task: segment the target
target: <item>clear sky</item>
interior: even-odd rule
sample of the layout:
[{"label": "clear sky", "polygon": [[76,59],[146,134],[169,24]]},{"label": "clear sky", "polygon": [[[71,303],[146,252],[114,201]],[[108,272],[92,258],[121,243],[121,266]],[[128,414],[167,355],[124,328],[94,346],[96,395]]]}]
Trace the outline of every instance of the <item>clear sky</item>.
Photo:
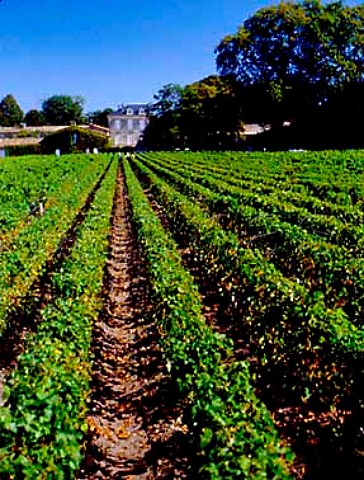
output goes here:
[{"label": "clear sky", "polygon": [[119,103],[152,101],[154,95],[164,84],[173,83],[187,84],[216,72],[214,48],[226,34],[235,32],[238,26],[259,8],[277,2],[272,0],[3,0],[0,5],[0,98],[12,92],[24,111],[34,108],[40,108],[43,100],[54,94],[80,95],[85,98],[85,111],[91,111],[108,107],[116,108]]}]

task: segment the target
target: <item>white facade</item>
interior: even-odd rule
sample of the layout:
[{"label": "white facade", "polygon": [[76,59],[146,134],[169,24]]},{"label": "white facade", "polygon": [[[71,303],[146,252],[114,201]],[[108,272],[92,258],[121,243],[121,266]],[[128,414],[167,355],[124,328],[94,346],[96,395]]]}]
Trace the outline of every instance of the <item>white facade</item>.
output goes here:
[{"label": "white facade", "polygon": [[126,105],[122,105],[117,111],[112,113],[108,116],[111,139],[114,146],[119,147],[127,146],[134,147],[142,140],[144,131],[148,123],[147,108],[147,104],[128,104]]}]

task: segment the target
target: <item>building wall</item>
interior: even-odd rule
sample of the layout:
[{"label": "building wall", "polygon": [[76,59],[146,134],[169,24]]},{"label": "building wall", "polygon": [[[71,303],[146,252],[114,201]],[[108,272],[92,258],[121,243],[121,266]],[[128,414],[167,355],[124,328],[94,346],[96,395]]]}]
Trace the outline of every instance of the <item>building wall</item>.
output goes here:
[{"label": "building wall", "polygon": [[108,118],[109,121],[110,137],[114,146],[128,146],[135,147],[142,138],[145,129],[148,123],[148,119],[145,107],[139,105],[131,107],[127,105],[122,107],[119,111],[110,114]]}]

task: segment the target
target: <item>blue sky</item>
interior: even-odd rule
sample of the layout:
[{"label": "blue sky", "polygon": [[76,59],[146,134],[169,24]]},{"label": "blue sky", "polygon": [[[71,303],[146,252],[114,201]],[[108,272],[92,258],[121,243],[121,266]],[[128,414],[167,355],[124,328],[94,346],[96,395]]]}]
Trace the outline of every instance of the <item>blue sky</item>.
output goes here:
[{"label": "blue sky", "polygon": [[276,2],[267,0],[75,0],[3,0],[0,5],[0,98],[11,92],[25,111],[34,108],[40,108],[43,100],[54,94],[82,95],[85,99],[85,111],[109,107],[116,108],[119,103],[151,101],[157,90],[167,83],[187,84],[215,72],[214,48],[224,35],[234,32],[242,22],[259,8]]}]

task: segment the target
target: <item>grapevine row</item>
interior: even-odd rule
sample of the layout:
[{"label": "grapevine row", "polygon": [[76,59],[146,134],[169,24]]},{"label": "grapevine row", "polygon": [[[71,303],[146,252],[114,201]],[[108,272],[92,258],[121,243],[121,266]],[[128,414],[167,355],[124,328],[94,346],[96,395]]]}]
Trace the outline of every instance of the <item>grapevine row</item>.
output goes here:
[{"label": "grapevine row", "polygon": [[0,472],[8,478],[22,478],[26,479],[45,478],[70,479],[75,477],[83,457],[82,449],[87,425],[85,420],[91,368],[90,350],[92,327],[102,307],[101,294],[104,266],[108,249],[108,232],[115,185],[116,167],[115,161],[96,194],[91,208],[78,232],[74,249],[59,271],[55,272],[52,277],[53,299],[41,312],[41,320],[37,332],[27,337],[24,353],[20,356],[18,369],[13,373],[10,383],[8,406],[0,410],[0,436],[1,440],[0,459]]},{"label": "grapevine row", "polygon": [[[351,151],[343,152],[327,151],[325,152],[312,152],[298,153],[286,152],[265,154],[260,152],[246,154],[239,152],[221,152],[217,153],[205,152],[194,153],[191,158],[193,164],[198,163],[205,167],[210,167],[230,170],[235,176],[249,178],[266,183],[279,185],[283,189],[303,187],[324,201],[328,200],[344,204],[357,203],[357,197],[363,198],[364,192],[364,157],[362,151]],[[168,154],[173,162],[180,161],[189,163],[189,155],[173,153]],[[156,156],[165,154],[155,153]]]},{"label": "grapevine row", "polygon": [[109,158],[105,156],[90,164],[84,171],[82,176],[77,180],[71,178],[65,183],[42,216],[22,229],[9,245],[5,245],[0,266],[0,335],[9,327],[8,320],[14,310],[27,296],[30,288],[36,278],[40,276],[46,267],[46,262],[57,254],[57,249],[70,226],[77,213],[85,203],[92,189],[105,169]]},{"label": "grapevine row", "polygon": [[[310,213],[322,215],[322,214],[334,216],[344,222],[350,222],[354,224],[359,224],[363,223],[364,215],[360,208],[352,205],[340,205],[330,202],[326,197],[323,201],[308,193],[301,183],[297,183],[293,175],[286,174],[283,182],[274,179],[270,182],[267,182],[263,174],[257,179],[257,170],[251,175],[247,175],[246,172],[238,173],[236,168],[229,168],[229,159],[226,165],[218,167],[213,164],[206,163],[198,164],[194,156],[192,162],[188,162],[188,158],[185,159],[166,155],[164,157],[159,154],[155,154],[150,158],[165,166],[170,166],[172,160],[173,166],[185,171],[187,166],[190,174],[194,174],[205,175],[208,168],[208,175],[216,180],[225,182],[233,187],[237,187],[244,191],[251,191],[253,188],[255,195],[266,195],[269,199],[278,200],[302,208],[306,208]],[[287,181],[287,177],[292,177],[288,180]],[[238,166],[234,163],[234,167]]]},{"label": "grapevine row", "polygon": [[3,243],[5,233],[10,234],[12,229],[16,232],[28,223],[31,218],[39,214],[40,208],[46,209],[48,204],[52,202],[51,197],[55,198],[64,183],[68,180],[74,180],[81,176],[83,170],[90,162],[90,158],[85,155],[63,156],[61,163],[59,158],[55,156],[43,157],[27,157],[14,160],[2,160],[0,167],[0,221],[1,243]]},{"label": "grapevine row", "polygon": [[222,286],[223,295],[228,295],[231,301],[238,304],[241,309],[241,329],[245,336],[253,339],[253,347],[262,367],[281,372],[286,381],[301,396],[308,392],[312,399],[334,404],[338,401],[350,397],[353,380],[360,370],[363,354],[364,336],[360,327],[355,327],[341,309],[332,310],[326,307],[321,295],[311,295],[302,286],[287,279],[257,251],[242,247],[237,237],[233,233],[224,231],[215,220],[208,217],[196,205],[180,194],[145,167],[139,166],[150,179],[154,193],[168,214],[174,232],[192,249],[202,265],[207,268],[209,277]]},{"label": "grapevine row", "polygon": [[[207,171],[204,173],[191,172],[191,176],[202,185],[207,187],[220,193],[234,197],[236,201],[263,211],[269,214],[278,215],[283,221],[304,226],[309,231],[318,234],[324,238],[330,238],[330,241],[352,248],[356,248],[361,251],[364,246],[364,227],[362,223],[357,226],[342,222],[333,216],[313,214],[305,208],[292,205],[281,200],[278,193],[275,197],[260,195],[253,190],[248,189],[244,190],[217,178],[212,174]],[[175,168],[175,172],[187,174],[186,167]]]},{"label": "grapevine row", "polygon": [[317,235],[311,234],[302,228],[283,221],[275,215],[268,215],[252,207],[242,205],[233,198],[229,196],[215,192],[171,170],[153,163],[143,156],[143,163],[171,183],[178,186],[189,198],[194,198],[198,203],[208,207],[210,214],[220,215],[220,222],[239,233],[239,237],[245,247],[263,249],[263,254],[280,269],[285,276],[289,276],[292,280],[300,282],[311,292],[315,290],[322,291],[325,296],[325,302],[331,307],[343,307],[355,323],[359,324],[363,308],[364,292],[364,259],[360,254],[357,258],[351,251],[325,241]]},{"label": "grapevine row", "polygon": [[190,430],[195,439],[203,461],[198,478],[220,479],[225,478],[289,478],[290,455],[281,447],[271,419],[265,407],[256,397],[250,381],[247,362],[236,362],[232,356],[230,344],[222,337],[214,333],[206,325],[201,313],[201,306],[197,289],[190,275],[183,267],[175,244],[165,232],[148,203],[138,182],[129,165],[125,161],[124,168],[129,196],[132,204],[132,213],[140,242],[145,253],[152,285],[156,314],[162,329],[162,345],[172,372],[177,378],[181,392],[189,400]]}]

